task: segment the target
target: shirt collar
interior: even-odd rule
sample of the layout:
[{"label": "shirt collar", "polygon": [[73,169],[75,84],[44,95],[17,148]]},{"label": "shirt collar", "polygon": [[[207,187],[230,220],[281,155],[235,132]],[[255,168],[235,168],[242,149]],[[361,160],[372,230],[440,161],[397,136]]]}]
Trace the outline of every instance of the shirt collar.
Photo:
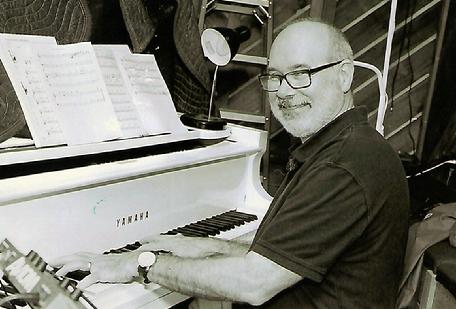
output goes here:
[{"label": "shirt collar", "polygon": [[300,145],[293,150],[291,154],[293,158],[302,163],[314,153],[315,153],[322,147],[323,147],[337,135],[342,131],[351,126],[361,123],[367,123],[367,108],[363,106],[356,107],[349,110],[340,115],[321,129]]}]

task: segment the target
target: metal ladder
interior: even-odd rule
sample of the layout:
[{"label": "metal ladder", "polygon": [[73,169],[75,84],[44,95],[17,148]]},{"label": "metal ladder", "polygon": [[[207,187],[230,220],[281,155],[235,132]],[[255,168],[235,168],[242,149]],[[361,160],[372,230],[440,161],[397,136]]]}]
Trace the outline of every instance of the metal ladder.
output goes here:
[{"label": "metal ladder", "polygon": [[[273,0],[202,0],[198,24],[200,34],[204,29],[206,16],[214,11],[220,11],[254,16],[261,25],[262,29],[263,52],[265,56],[257,56],[242,54],[236,54],[232,61],[255,65],[261,65],[265,67],[268,63],[268,56],[272,44],[273,34]],[[221,110],[221,117],[230,120],[244,121],[249,123],[262,124],[264,129],[269,135],[271,128],[271,112],[269,104],[267,100],[267,95],[261,92],[261,101],[263,105],[263,115],[251,115],[246,113]],[[268,190],[269,174],[269,141],[262,159],[262,182],[264,187]]]}]

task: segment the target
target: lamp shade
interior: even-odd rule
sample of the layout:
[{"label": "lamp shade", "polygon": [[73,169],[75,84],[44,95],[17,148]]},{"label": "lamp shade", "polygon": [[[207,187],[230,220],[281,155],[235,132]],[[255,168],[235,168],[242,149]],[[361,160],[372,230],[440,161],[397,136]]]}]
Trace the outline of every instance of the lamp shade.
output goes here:
[{"label": "lamp shade", "polygon": [[229,62],[236,54],[241,43],[249,39],[250,35],[250,31],[246,26],[241,26],[234,29],[219,27],[205,29],[201,36],[201,42],[204,54],[211,62],[219,66],[223,66],[229,63]]}]

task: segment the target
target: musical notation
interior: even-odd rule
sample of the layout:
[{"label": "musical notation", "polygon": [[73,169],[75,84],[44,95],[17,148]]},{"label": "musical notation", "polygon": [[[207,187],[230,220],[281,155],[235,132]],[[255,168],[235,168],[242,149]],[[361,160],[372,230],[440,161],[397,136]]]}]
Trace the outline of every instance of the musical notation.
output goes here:
[{"label": "musical notation", "polygon": [[115,51],[109,46],[95,45],[94,50],[109,94],[117,117],[120,123],[122,133],[124,138],[142,136],[146,134],[140,119],[140,117],[134,104],[133,98],[130,93],[118,64],[114,55]]},{"label": "musical notation", "polygon": [[6,68],[22,107],[34,141],[37,147],[65,144],[72,145],[92,143],[121,138],[127,138],[166,133],[185,133],[187,130],[179,120],[168,90],[153,55],[144,55],[132,54],[126,45],[100,45],[92,46],[90,42],[61,45],[57,45],[55,38],[40,36],[28,36],[9,34],[0,34],[0,59],[7,64]]},{"label": "musical notation", "polygon": [[92,47],[90,43],[85,42],[75,44],[58,46],[53,48],[41,48],[37,50],[37,57],[42,69],[56,105],[59,119],[69,145],[98,142],[114,139],[121,136],[120,126],[113,125],[117,120],[106,88]]},{"label": "musical notation", "polygon": [[121,64],[121,70],[126,79],[145,128],[149,134],[157,134],[161,130],[165,129],[170,132],[182,132],[187,131],[177,117],[166,117],[166,115],[175,115],[176,111],[174,106],[168,89],[161,75],[160,71],[153,55],[137,54],[123,54],[119,53],[114,55]]},{"label": "musical notation", "polygon": [[30,36],[19,36],[8,34],[0,34],[0,54],[5,67],[20,101],[23,112],[27,119],[31,119],[28,123],[28,125],[37,147],[64,144],[64,135],[55,113],[54,103],[47,92],[47,85],[41,68],[35,58],[33,49],[45,46],[57,46],[55,39],[50,37]]}]

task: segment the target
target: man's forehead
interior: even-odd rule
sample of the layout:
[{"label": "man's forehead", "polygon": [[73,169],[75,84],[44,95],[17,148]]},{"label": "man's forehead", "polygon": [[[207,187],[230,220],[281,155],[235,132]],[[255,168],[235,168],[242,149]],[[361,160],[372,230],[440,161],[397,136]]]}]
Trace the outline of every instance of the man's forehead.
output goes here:
[{"label": "man's forehead", "polygon": [[288,69],[296,66],[311,67],[327,60],[329,53],[330,46],[329,37],[329,32],[326,26],[318,23],[308,22],[301,22],[290,26],[281,32],[273,43],[270,55],[270,68],[286,67]]}]

